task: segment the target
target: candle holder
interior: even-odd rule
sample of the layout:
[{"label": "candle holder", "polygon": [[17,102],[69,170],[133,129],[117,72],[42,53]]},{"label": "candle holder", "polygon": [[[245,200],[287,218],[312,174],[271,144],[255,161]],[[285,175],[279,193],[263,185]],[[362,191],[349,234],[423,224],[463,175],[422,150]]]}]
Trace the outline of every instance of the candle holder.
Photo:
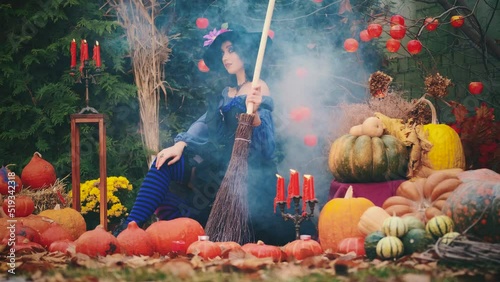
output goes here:
[{"label": "candle holder", "polygon": [[[88,111],[95,114],[100,113],[94,108],[89,106],[89,82],[93,84],[97,84],[97,80],[96,78],[100,75],[101,71],[101,67],[92,67],[89,60],[85,60],[83,66],[81,69],[81,75],[76,75],[75,83],[85,83],[85,97],[86,107],[81,109],[80,113],[78,114],[82,114]],[[71,68],[70,73],[71,75],[75,76],[77,69],[75,68]]]},{"label": "candle holder", "polygon": [[317,199],[310,200],[306,200],[306,202],[309,207],[309,212],[306,211],[307,209],[304,204],[303,211],[301,211],[300,204],[302,197],[300,196],[293,196],[292,199],[293,199],[295,214],[285,213],[285,209],[286,201],[278,201],[277,203],[281,212],[281,216],[285,221],[292,220],[295,226],[296,240],[300,239],[300,226],[302,222],[309,219],[314,216],[314,209],[317,202]]}]

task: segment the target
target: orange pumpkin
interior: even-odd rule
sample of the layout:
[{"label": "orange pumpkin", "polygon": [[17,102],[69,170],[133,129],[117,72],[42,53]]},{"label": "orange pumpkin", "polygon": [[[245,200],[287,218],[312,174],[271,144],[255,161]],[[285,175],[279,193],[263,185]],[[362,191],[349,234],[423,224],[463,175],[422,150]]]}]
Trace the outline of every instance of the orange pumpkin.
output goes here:
[{"label": "orange pumpkin", "polygon": [[11,197],[6,197],[3,202],[2,208],[6,215],[13,217],[10,215],[14,215],[14,217],[25,217],[33,213],[34,209],[34,203],[31,197],[23,195],[15,196],[14,199],[8,199]]},{"label": "orange pumpkin", "polygon": [[80,236],[75,242],[75,248],[77,253],[82,253],[87,255],[91,257],[104,256],[113,254],[118,253],[120,249],[118,241],[112,234],[108,232],[99,224],[94,230],[87,231]]},{"label": "orange pumpkin", "polygon": [[323,254],[323,250],[318,242],[314,240],[312,240],[310,235],[301,235],[299,240],[295,240],[287,244],[283,248],[288,257],[294,257],[298,260],[302,260],[306,258],[311,256],[315,256]]},{"label": "orange pumpkin", "polygon": [[55,241],[51,243],[48,249],[49,252],[60,252],[66,254],[70,254],[74,253],[75,249],[75,245],[74,241],[68,239],[65,239],[61,240]]},{"label": "orange pumpkin", "polygon": [[435,171],[427,178],[417,178],[403,182],[396,191],[396,195],[388,198],[382,206],[390,215],[403,216],[415,216],[425,223],[436,215],[442,215],[442,208],[450,194],[458,187],[461,182],[457,176],[463,169],[445,169]]},{"label": "orange pumpkin", "polygon": [[345,238],[341,241],[339,243],[337,251],[339,253],[346,254],[352,252],[353,252],[358,256],[363,256],[366,254],[365,251],[364,243],[365,239],[364,237],[348,237],[350,238]]},{"label": "orange pumpkin", "polygon": [[[0,170],[0,194],[4,195],[8,195],[9,193],[9,187],[14,190],[14,193],[17,193],[21,191],[23,184],[22,186],[22,181],[20,177],[16,174],[12,173],[7,167],[3,166]],[[14,181],[14,183],[10,182],[10,184],[9,181]]]},{"label": "orange pumpkin", "polygon": [[54,167],[50,163],[43,159],[40,153],[35,152],[32,158],[28,164],[24,168],[21,174],[21,179],[24,186],[30,189],[37,190],[47,188],[54,184],[57,178],[56,173]]},{"label": "orange pumpkin", "polygon": [[275,246],[270,245],[266,245],[263,241],[260,240],[256,243],[248,243],[242,246],[243,251],[252,255],[259,258],[272,258],[274,262],[278,262],[282,260],[282,253],[281,249]]},{"label": "orange pumpkin", "polygon": [[148,227],[145,231],[149,234],[156,251],[161,255],[168,255],[168,253],[172,252],[172,241],[184,241],[187,246],[198,240],[198,236],[205,235],[205,232],[202,226],[195,220],[188,218],[177,218],[172,220],[162,220],[155,222]]},{"label": "orange pumpkin", "polygon": [[197,255],[205,259],[212,259],[221,255],[221,250],[219,246],[215,243],[210,241],[208,236],[202,235],[201,237],[200,235],[198,241],[194,242],[190,244],[186,252],[187,254],[196,255]]},{"label": "orange pumpkin", "polygon": [[320,212],[318,225],[319,239],[321,245],[324,250],[330,249],[334,252],[336,252],[340,241],[345,238],[354,237],[364,237],[364,234],[359,231],[358,224],[363,213],[369,208],[376,205],[368,199],[360,197],[356,198],[351,197],[353,194],[352,185],[347,191],[344,198],[334,198],[327,203]]},{"label": "orange pumpkin", "polygon": [[139,227],[135,221],[131,221],[127,226],[127,228],[120,233],[117,237],[118,242],[121,248],[121,252],[127,255],[140,255],[151,256],[154,252],[154,246],[152,242],[149,234],[144,230]]},{"label": "orange pumpkin", "polygon": [[227,258],[229,254],[229,252],[234,251],[242,250],[240,244],[236,242],[232,241],[228,241],[226,242],[215,242],[215,244],[217,244],[221,250],[221,257],[223,258]]},{"label": "orange pumpkin", "polygon": [[54,242],[60,240],[68,239],[69,240],[73,240],[73,238],[72,234],[63,227],[58,224],[59,223],[53,222],[50,227],[40,234],[40,244],[46,248],[47,248]]}]

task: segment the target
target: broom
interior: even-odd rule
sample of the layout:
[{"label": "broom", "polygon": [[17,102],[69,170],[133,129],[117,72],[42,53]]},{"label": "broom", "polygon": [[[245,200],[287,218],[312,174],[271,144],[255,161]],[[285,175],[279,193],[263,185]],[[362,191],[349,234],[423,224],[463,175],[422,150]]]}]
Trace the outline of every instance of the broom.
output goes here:
[{"label": "broom", "polygon": [[[249,222],[249,215],[247,197],[248,154],[249,144],[253,130],[252,124],[255,116],[253,113],[253,104],[247,104],[247,111],[239,116],[238,126],[235,135],[235,139],[231,157],[227,170],[217,194],[205,228],[206,234],[210,237],[211,241],[233,241],[242,244],[247,243],[253,240],[253,234]],[[268,6],[253,76],[252,87],[256,87],[260,78],[260,74],[271,20],[274,7],[275,0],[270,0]]]}]

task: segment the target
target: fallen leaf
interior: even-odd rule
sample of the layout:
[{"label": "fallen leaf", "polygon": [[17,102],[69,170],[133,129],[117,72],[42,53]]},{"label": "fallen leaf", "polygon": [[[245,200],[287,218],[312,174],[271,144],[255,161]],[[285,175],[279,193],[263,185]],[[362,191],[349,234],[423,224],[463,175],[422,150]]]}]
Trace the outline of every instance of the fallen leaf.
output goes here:
[{"label": "fallen leaf", "polygon": [[160,269],[161,271],[173,274],[173,275],[182,279],[185,279],[193,277],[196,273],[194,269],[193,270],[192,260],[190,264],[190,262],[184,259],[172,259],[163,265]]},{"label": "fallen leaf", "polygon": [[416,274],[408,273],[410,274],[406,274],[402,275],[401,280],[407,282],[430,282],[431,280],[431,276],[426,274]]}]

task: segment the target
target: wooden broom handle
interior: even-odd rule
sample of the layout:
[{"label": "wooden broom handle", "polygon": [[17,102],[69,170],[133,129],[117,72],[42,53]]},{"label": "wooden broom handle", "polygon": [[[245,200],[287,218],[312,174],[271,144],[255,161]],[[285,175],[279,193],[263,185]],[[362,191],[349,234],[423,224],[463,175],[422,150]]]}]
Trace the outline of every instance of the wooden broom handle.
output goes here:
[{"label": "wooden broom handle", "polygon": [[[272,15],[274,10],[275,0],[270,0],[268,6],[265,19],[262,33],[259,48],[255,66],[253,78],[252,83],[252,89],[257,86],[260,79],[260,75],[264,56],[267,40],[269,30],[271,22]],[[247,114],[253,114],[253,103],[248,103],[247,108]]]}]

